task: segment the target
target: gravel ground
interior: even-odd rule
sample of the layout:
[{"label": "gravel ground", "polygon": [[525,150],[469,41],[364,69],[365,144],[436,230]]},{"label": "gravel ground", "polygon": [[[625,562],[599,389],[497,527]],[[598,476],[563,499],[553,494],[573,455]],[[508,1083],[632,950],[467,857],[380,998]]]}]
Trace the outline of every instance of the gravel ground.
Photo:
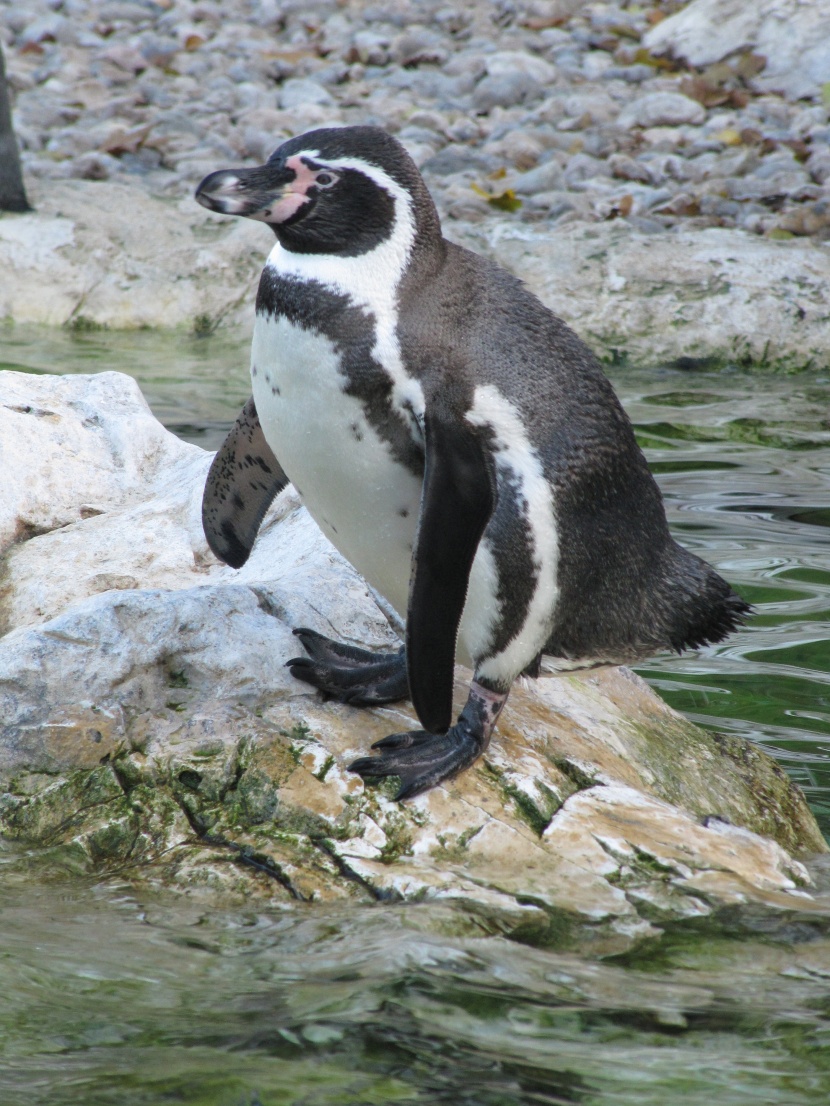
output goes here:
[{"label": "gravel ground", "polygon": [[189,195],[203,175],[220,167],[261,163],[283,138],[323,124],[376,123],[399,136],[419,164],[445,218],[476,222],[494,219],[552,225],[620,219],[646,233],[697,227],[739,227],[761,236],[830,238],[830,84],[809,100],[758,89],[766,60],[745,48],[721,62],[698,69],[651,53],[642,38],[684,4],[582,3],[577,0],[489,0],[451,7],[440,0],[347,0],[325,3],[320,0],[104,0],[1,0],[0,21],[24,170],[29,178],[137,179],[155,196]]}]

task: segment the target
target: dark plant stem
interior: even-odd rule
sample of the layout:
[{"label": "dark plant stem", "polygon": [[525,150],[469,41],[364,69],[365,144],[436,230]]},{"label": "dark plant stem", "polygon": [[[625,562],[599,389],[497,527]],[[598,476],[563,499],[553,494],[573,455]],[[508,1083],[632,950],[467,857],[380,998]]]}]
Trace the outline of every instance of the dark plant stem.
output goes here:
[{"label": "dark plant stem", "polygon": [[12,212],[24,212],[32,210],[27,199],[22,179],[17,142],[13,131],[3,52],[0,45],[0,210]]}]

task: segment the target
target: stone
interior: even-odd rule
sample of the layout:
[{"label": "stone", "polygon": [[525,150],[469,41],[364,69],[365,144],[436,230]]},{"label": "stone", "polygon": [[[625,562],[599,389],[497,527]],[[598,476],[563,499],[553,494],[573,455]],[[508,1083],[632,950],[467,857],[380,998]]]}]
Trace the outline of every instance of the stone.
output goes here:
[{"label": "stone", "polygon": [[324,86],[313,80],[304,78],[290,78],[284,82],[280,89],[279,96],[280,107],[284,110],[290,110],[307,105],[327,106],[333,104],[334,100],[331,94]]},{"label": "stone", "polygon": [[821,98],[822,89],[830,80],[830,10],[824,0],[761,0],[748,4],[741,0],[695,0],[654,27],[642,39],[646,48],[657,55],[669,52],[697,67],[707,66],[739,53],[751,51],[765,59],[764,67],[753,79],[753,86],[761,91],[782,93],[792,100],[808,97]]},{"label": "stone", "polygon": [[70,43],[73,38],[73,30],[71,21],[55,11],[54,13],[35,19],[25,27],[19,37],[20,46],[25,46],[47,42]]},{"label": "stone", "polygon": [[516,176],[512,186],[519,195],[528,195],[555,190],[560,187],[563,177],[563,171],[555,157],[540,165]]},{"label": "stone", "polygon": [[644,235],[616,220],[605,225],[559,225],[554,232],[540,227],[484,224],[475,228],[453,227],[453,234],[466,246],[491,257],[518,275],[538,297],[571,325],[602,357],[617,363],[621,357],[644,367],[659,366],[687,356],[720,362],[755,362],[790,371],[811,368],[826,371],[830,366],[830,334],[826,321],[826,289],[830,284],[830,256],[825,248],[803,241],[768,241],[735,229],[676,230],[670,235]]},{"label": "stone", "polygon": [[815,182],[822,184],[826,184],[830,179],[830,150],[825,148],[818,148],[811,154],[806,163],[806,168]]},{"label": "stone", "polygon": [[67,180],[29,189],[35,211],[21,216],[0,218],[0,318],[62,326],[79,315],[96,324],[109,327],[174,326],[193,327],[197,318],[250,320],[255,284],[274,238],[263,228],[244,220],[217,222],[190,198],[201,177],[218,167],[214,158],[193,169],[187,183],[180,188],[180,206],[152,198],[145,189],[118,181]]},{"label": "stone", "polygon": [[726,181],[726,191],[728,196],[740,201],[762,201],[782,196],[788,196],[800,193],[809,180],[807,173],[798,167],[762,177],[758,174],[745,178],[731,178]]},{"label": "stone", "polygon": [[565,97],[561,104],[566,115],[581,122],[584,120],[584,126],[604,123],[613,119],[618,115],[619,107],[614,100],[601,89],[595,90],[575,92]]},{"label": "stone", "polygon": [[610,166],[605,162],[585,153],[576,153],[568,161],[565,167],[563,176],[568,187],[572,189],[578,189],[586,182],[596,178],[610,175]]},{"label": "stone", "polygon": [[[0,372],[3,463],[10,487],[22,490],[5,505],[0,661],[0,832],[38,858],[41,872],[68,862],[95,875],[117,870],[120,879],[279,901],[438,900],[517,938],[547,941],[566,931],[573,946],[604,954],[624,951],[670,922],[707,916],[725,904],[806,915],[818,909],[805,868],[791,854],[826,848],[799,791],[762,751],[745,740],[708,735],[675,713],[625,668],[601,670],[515,687],[492,747],[473,770],[401,807],[386,787],[368,789],[344,767],[385,732],[413,724],[408,703],[364,711],[326,701],[290,676],[283,662],[298,650],[291,628],[304,623],[330,635],[385,650],[396,645],[396,633],[358,575],[323,538],[290,487],[276,498],[248,562],[238,573],[214,560],[201,533],[199,504],[211,455],[177,439],[155,422],[133,381],[117,373],[60,377]],[[456,698],[460,704],[470,674],[459,668]]]},{"label": "stone", "polygon": [[[54,2],[19,14],[15,5],[0,7],[0,27],[14,50],[7,51],[9,86],[18,93],[14,109],[25,174],[38,179],[141,180],[146,193],[168,197],[191,190],[191,180],[221,164],[263,159],[281,138],[320,125],[374,121],[397,133],[417,107],[427,104],[440,119],[431,129],[462,145],[470,157],[488,151],[498,160],[486,172],[502,168],[530,171],[552,147],[605,160],[611,155],[638,156],[643,145],[684,158],[745,143],[767,154],[769,144],[796,143],[800,160],[810,158],[813,183],[823,184],[827,112],[818,98],[825,81],[817,79],[812,106],[801,107],[767,91],[761,55],[738,51],[694,76],[675,77],[660,65],[644,65],[645,49],[633,44],[648,31],[652,17],[617,0],[587,8],[575,0],[551,5],[486,3],[471,10],[417,11],[405,0],[389,9],[344,5],[300,13],[293,3],[285,11],[273,0],[244,11],[234,2],[219,17],[212,6],[173,11],[168,3],[91,5],[89,0],[65,0],[57,14]],[[686,93],[693,101],[668,113],[692,122],[646,124],[656,116],[632,104],[633,85],[642,83],[641,93],[661,97]],[[781,72],[789,78],[800,71],[795,56],[821,61],[824,39],[819,35],[794,52],[774,27],[773,46],[790,52]],[[99,142],[98,128],[117,116],[125,141],[138,142],[137,149],[115,152]],[[274,109],[281,102],[284,119],[272,135],[241,120],[249,110]],[[796,0],[765,1],[758,19],[789,19]],[[443,214],[479,219],[481,206],[455,198],[441,209]],[[593,202],[573,218],[592,220],[606,197],[587,180]],[[171,109],[189,118],[191,127],[161,130],[162,115]],[[430,161],[433,142],[406,138],[418,164]],[[720,42],[720,11],[710,9],[703,40]],[[489,216],[519,222],[538,218],[529,203],[518,212]],[[816,2],[798,3],[795,22],[808,28]],[[746,225],[746,209],[717,216],[728,226]],[[659,33],[701,5],[693,4],[649,31]],[[787,191],[788,201],[808,205],[816,194]],[[626,125],[642,110],[645,120],[621,127],[615,122],[621,110]],[[695,122],[703,105],[713,107],[708,123]],[[732,2],[725,7],[727,23],[741,15]],[[114,162],[83,156],[97,151],[116,156]],[[503,145],[506,135],[515,136],[515,156]]]},{"label": "stone", "polygon": [[390,38],[371,31],[360,31],[354,35],[352,42],[352,50],[349,55],[349,60],[354,61],[359,60],[363,65],[384,66],[389,62],[389,54]]},{"label": "stone", "polygon": [[486,72],[491,77],[501,77],[516,73],[524,74],[531,78],[540,85],[547,85],[554,81],[556,76],[556,68],[538,55],[523,51],[504,50],[485,55]]},{"label": "stone", "polygon": [[392,56],[397,63],[404,66],[415,66],[425,64],[441,65],[447,60],[449,55],[442,36],[426,28],[413,25],[393,41],[391,48]]},{"label": "stone", "polygon": [[652,174],[647,165],[623,154],[614,154],[608,160],[609,167],[615,178],[646,183],[652,183]]},{"label": "stone", "polygon": [[478,114],[486,114],[496,107],[507,107],[533,100],[541,93],[541,85],[531,76],[525,73],[517,72],[496,76],[487,76],[482,79],[473,92],[473,104]]},{"label": "stone", "polygon": [[458,173],[475,173],[488,172],[496,168],[496,160],[487,154],[464,147],[448,146],[423,162],[421,168],[423,172],[437,176],[448,176]]},{"label": "stone", "polygon": [[617,120],[618,126],[627,129],[637,126],[645,128],[689,124],[696,125],[702,123],[706,117],[706,111],[700,103],[676,92],[654,92],[639,97],[621,111]]},{"label": "stone", "polygon": [[485,56],[486,74],[473,91],[473,103],[478,113],[486,113],[498,106],[507,107],[532,100],[540,94],[544,87],[555,79],[555,68],[543,59],[531,54],[518,51],[502,51]]},{"label": "stone", "polygon": [[118,171],[118,163],[116,159],[105,153],[97,152],[89,152],[72,159],[70,170],[71,177],[88,180],[107,180]]},{"label": "stone", "polygon": [[826,240],[830,235],[830,198],[809,206],[803,206],[782,214],[777,221],[777,227],[781,230],[800,236],[812,235],[821,236]]}]

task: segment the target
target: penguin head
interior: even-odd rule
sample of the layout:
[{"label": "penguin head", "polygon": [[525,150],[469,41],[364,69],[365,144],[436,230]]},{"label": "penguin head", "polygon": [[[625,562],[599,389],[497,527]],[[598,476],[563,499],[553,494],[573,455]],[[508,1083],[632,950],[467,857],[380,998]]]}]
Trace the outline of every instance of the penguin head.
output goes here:
[{"label": "penguin head", "polygon": [[399,233],[404,223],[410,227],[410,237],[441,235],[437,211],[416,167],[402,146],[379,127],[361,126],[315,130],[286,141],[275,150],[265,165],[250,169],[220,170],[203,179],[194,196],[201,205],[220,213],[238,215],[268,223],[285,249],[299,253],[355,256],[367,253]]}]

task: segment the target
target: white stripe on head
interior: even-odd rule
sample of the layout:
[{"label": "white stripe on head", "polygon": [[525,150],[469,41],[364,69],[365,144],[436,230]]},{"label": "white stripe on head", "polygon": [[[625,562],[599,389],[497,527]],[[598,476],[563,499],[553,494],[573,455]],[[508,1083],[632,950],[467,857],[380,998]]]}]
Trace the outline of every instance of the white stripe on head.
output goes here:
[{"label": "white stripe on head", "polygon": [[393,401],[399,406],[412,409],[416,416],[424,413],[424,398],[420,384],[408,375],[404,369],[397,336],[397,291],[414,243],[416,226],[412,197],[408,191],[381,168],[358,157],[323,158],[317,149],[300,150],[291,156],[317,160],[333,169],[351,169],[362,173],[392,196],[395,212],[391,235],[369,252],[353,257],[325,254],[306,254],[291,252],[277,242],[265,264],[281,275],[302,280],[315,280],[337,293],[348,296],[354,304],[371,312],[377,321],[373,356],[392,377],[394,385]]}]

